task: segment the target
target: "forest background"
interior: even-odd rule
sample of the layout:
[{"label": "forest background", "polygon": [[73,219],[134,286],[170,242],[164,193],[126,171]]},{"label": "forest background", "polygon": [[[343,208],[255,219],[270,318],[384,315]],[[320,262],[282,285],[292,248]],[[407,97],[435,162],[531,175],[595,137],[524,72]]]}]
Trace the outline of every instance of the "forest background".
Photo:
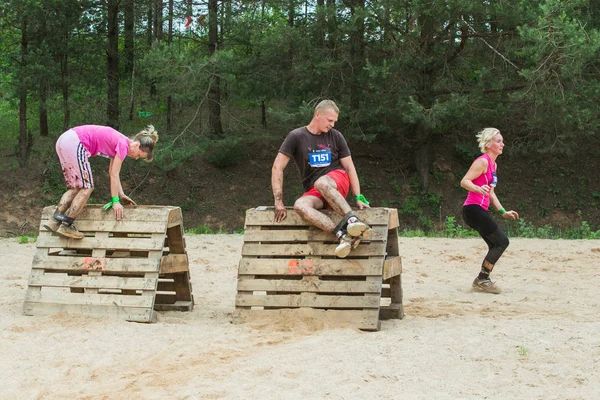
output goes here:
[{"label": "forest background", "polygon": [[[64,190],[62,174],[53,145],[64,130],[82,124],[107,124],[130,136],[152,123],[161,134],[154,163],[127,161],[121,173],[124,188],[139,204],[181,205],[186,227],[196,233],[243,230],[244,209],[273,203],[270,181],[271,166],[281,142],[290,130],[308,123],[317,102],[327,97],[336,101],[342,110],[336,127],[346,136],[359,174],[362,191],[374,206],[397,207],[404,231],[443,232],[450,236],[464,234],[460,212],[466,192],[458,184],[474,158],[480,154],[474,135],[487,125],[500,128],[507,146],[499,160],[499,184],[496,190],[505,208],[519,211],[523,220],[502,225],[511,233],[523,236],[600,237],[599,126],[600,74],[600,0],[253,0],[241,1],[218,0],[4,0],[0,5],[0,235],[20,235],[37,231],[42,206],[56,204]],[[107,160],[93,158],[92,163],[97,187],[90,202],[103,203],[109,201]],[[287,206],[302,192],[296,167],[286,169],[284,195]]]}]

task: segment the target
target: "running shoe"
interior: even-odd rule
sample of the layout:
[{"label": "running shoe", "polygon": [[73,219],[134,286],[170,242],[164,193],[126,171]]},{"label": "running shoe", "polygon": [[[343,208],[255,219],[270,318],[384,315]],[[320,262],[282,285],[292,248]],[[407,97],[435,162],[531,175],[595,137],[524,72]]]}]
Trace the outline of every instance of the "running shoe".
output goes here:
[{"label": "running shoe", "polygon": [[60,224],[60,225],[56,231],[56,233],[60,234],[62,236],[69,238],[77,239],[81,239],[84,238],[84,234],[78,231],[76,227],[75,226],[71,224],[71,225]]},{"label": "running shoe", "polygon": [[472,286],[474,291],[488,293],[496,294],[500,294],[501,293],[501,289],[495,285],[496,284],[489,279],[484,279],[484,280],[477,278],[474,279]]}]

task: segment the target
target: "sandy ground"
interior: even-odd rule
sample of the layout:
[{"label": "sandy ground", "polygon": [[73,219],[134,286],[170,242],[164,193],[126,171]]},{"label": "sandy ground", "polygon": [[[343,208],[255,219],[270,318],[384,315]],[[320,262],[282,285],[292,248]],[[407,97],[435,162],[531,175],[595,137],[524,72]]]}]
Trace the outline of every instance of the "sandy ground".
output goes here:
[{"label": "sandy ground", "polygon": [[600,241],[513,240],[493,275],[504,291],[501,295],[474,293],[469,289],[486,247],[481,239],[401,239],[405,320],[384,321],[380,332],[364,332],[347,327],[317,326],[298,319],[279,326],[231,324],[236,287],[237,268],[243,239],[240,235],[187,235],[196,307],[191,313],[161,312],[157,324],[144,324],[63,314],[45,317],[28,317],[21,314],[35,244],[18,244],[16,239],[0,239],[0,399],[445,399],[600,399],[600,278]]}]

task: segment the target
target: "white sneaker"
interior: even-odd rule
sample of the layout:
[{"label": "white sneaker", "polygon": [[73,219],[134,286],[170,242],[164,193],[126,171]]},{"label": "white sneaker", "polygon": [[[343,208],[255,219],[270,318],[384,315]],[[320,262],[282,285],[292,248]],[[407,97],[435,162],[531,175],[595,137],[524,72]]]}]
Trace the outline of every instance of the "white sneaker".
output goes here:
[{"label": "white sneaker", "polygon": [[335,254],[338,258],[343,258],[347,257],[351,250],[356,248],[360,242],[360,237],[353,237],[346,234],[340,238],[340,244],[336,247]]},{"label": "white sneaker", "polygon": [[346,230],[350,236],[359,237],[366,240],[371,236],[372,230],[368,225],[358,220],[348,224]]}]

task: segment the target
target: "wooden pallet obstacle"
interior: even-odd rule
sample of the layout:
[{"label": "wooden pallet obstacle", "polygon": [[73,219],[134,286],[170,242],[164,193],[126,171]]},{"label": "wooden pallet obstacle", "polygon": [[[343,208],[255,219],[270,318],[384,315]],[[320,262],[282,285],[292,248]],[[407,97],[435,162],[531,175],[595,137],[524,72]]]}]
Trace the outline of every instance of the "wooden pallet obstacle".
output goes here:
[{"label": "wooden pallet obstacle", "polygon": [[24,306],[24,315],[46,315],[60,312],[77,313],[100,317],[109,316],[137,322],[156,322],[157,316],[156,311],[191,311],[194,305],[190,278],[188,257],[186,253],[181,208],[168,206],[125,206],[125,219],[116,222],[112,210],[104,211],[102,205],[87,205],[75,222],[76,227],[86,236],[82,239],[70,239],[46,230],[43,225],[48,223],[55,210],[54,206],[44,208]]},{"label": "wooden pallet obstacle", "polygon": [[[287,218],[279,223],[274,223],[274,207],[258,207],[246,211],[244,242],[238,272],[238,279],[234,318],[241,322],[268,317],[282,317],[289,314],[290,310],[302,310],[304,316],[308,312],[311,317],[350,324],[364,330],[380,330],[380,319],[403,318],[401,276],[402,266],[399,254],[397,209],[373,208],[356,211],[357,216],[372,227],[373,231],[369,241],[363,241],[344,259],[335,257],[335,249],[339,242],[334,235],[310,225],[292,209],[288,209]],[[330,211],[325,211],[337,224],[342,217]]]}]

